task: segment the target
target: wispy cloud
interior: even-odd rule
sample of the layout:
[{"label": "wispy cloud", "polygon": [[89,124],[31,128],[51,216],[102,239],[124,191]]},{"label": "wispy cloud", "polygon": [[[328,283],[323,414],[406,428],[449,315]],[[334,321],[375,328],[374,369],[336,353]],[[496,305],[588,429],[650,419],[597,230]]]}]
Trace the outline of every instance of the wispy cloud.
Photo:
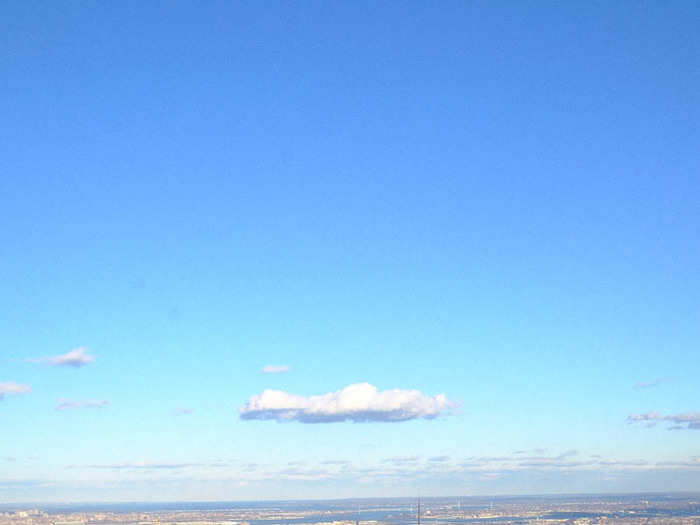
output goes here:
[{"label": "wispy cloud", "polygon": [[514,455],[527,454],[531,454],[540,455],[544,454],[547,450],[546,448],[534,448],[532,449],[523,449],[517,450],[513,452]]},{"label": "wispy cloud", "polygon": [[193,413],[195,409],[188,407],[179,407],[175,409],[175,413],[179,415],[188,415]]},{"label": "wispy cloud", "polygon": [[0,382],[0,401],[7,395],[16,395],[29,393],[32,390],[30,386],[13,382]]},{"label": "wispy cloud", "polygon": [[55,406],[55,410],[60,411],[68,410],[72,409],[93,408],[102,408],[109,405],[111,403],[106,400],[99,400],[77,401],[59,398]]},{"label": "wispy cloud", "polygon": [[[255,484],[287,482],[328,482],[337,481],[363,484],[406,486],[410,484],[424,485],[433,482],[469,483],[500,479],[524,479],[529,482],[534,479],[565,480],[575,476],[579,479],[608,478],[612,476],[658,476],[663,473],[674,475],[700,475],[700,460],[697,456],[681,457],[674,461],[655,462],[641,459],[622,459],[614,458],[579,461],[562,461],[557,459],[563,453],[540,457],[538,461],[522,461],[514,456],[491,456],[484,460],[474,458],[467,462],[452,461],[430,462],[430,458],[401,463],[383,461],[357,464],[340,460],[329,460],[312,463],[295,462],[291,464],[279,465],[264,463],[215,462],[198,460],[168,461],[159,460],[118,462],[101,464],[68,465],[67,469],[94,469],[112,473],[114,481],[120,483],[155,482],[178,483],[190,481],[200,484],[210,482],[218,483]],[[500,458],[493,461],[489,458]]]},{"label": "wispy cloud", "polygon": [[2,479],[0,482],[0,491],[7,490],[23,490],[45,486],[49,486],[53,483],[47,480],[31,479]]},{"label": "wispy cloud", "polygon": [[49,357],[37,358],[31,358],[25,359],[25,362],[34,363],[46,363],[55,366],[70,366],[78,368],[93,362],[97,359],[95,356],[87,353],[88,349],[84,347],[78,347],[64,354]]},{"label": "wispy cloud", "polygon": [[246,404],[239,408],[240,417],[246,420],[257,419],[261,420],[298,421],[304,423],[326,423],[346,421],[359,422],[398,422],[421,418],[426,419],[433,419],[454,407],[454,403],[448,400],[444,394],[433,396],[426,395],[417,390],[403,390],[397,389],[380,391],[374,386],[367,383],[350,385],[339,391],[308,397],[300,396],[277,390],[266,390],[260,394],[251,396]]},{"label": "wispy cloud", "polygon": [[658,378],[654,380],[646,382],[644,381],[639,381],[634,384],[633,388],[636,390],[647,389],[657,387],[663,383],[669,380],[666,378]]},{"label": "wispy cloud", "polygon": [[646,421],[656,421],[665,419],[665,416],[662,416],[659,412],[652,411],[642,414],[630,414],[626,420],[631,423],[635,422]]},{"label": "wispy cloud", "polygon": [[391,463],[396,465],[411,464],[418,462],[421,459],[420,456],[414,455],[412,456],[397,456],[386,458],[381,461],[384,463]]},{"label": "wispy cloud", "polygon": [[75,469],[88,469],[111,470],[128,470],[132,469],[137,470],[171,470],[182,469],[192,467],[197,467],[203,465],[200,463],[184,463],[152,462],[144,462],[129,462],[106,464],[74,465],[70,465],[66,468]]},{"label": "wispy cloud", "polygon": [[267,365],[262,368],[262,372],[266,374],[277,374],[286,373],[291,370],[290,366],[286,365]]},{"label": "wispy cloud", "polygon": [[644,460],[608,459],[574,461],[558,459],[567,455],[566,451],[558,455],[534,457],[529,460],[524,461],[512,456],[494,456],[461,463],[450,461],[431,463],[430,459],[404,462],[394,460],[402,458],[388,458],[377,464],[360,465],[345,464],[340,469],[331,464],[309,465],[305,467],[277,469],[267,465],[262,465],[246,479],[253,481],[267,479],[307,480],[354,479],[370,482],[395,480],[400,482],[433,479],[445,479],[456,480],[492,478],[519,474],[529,476],[538,474],[553,475],[560,473],[596,473],[600,475],[619,472],[652,472],[686,470],[700,470],[700,459],[693,457],[684,461],[656,463]]},{"label": "wispy cloud", "polygon": [[630,414],[627,419],[628,423],[639,423],[644,422],[648,428],[653,423],[665,421],[670,422],[674,424],[667,429],[672,430],[687,429],[700,430],[700,412],[689,412],[673,415],[663,415],[655,411],[651,411],[643,414]]}]

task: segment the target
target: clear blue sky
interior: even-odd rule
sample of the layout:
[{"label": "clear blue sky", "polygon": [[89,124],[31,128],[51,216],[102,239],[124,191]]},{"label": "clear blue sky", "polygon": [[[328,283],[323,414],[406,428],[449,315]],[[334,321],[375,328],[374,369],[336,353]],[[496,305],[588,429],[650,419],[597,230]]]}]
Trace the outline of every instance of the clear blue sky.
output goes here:
[{"label": "clear blue sky", "polygon": [[[700,242],[700,4],[692,1],[591,2],[38,2],[16,0],[0,6],[0,392],[0,501],[235,499],[565,492],[700,489]],[[364,422],[324,420],[313,425],[295,412],[247,411],[266,389],[279,390],[280,403],[336,392],[362,382],[379,390],[410,390],[427,404],[443,393],[448,403],[395,421],[378,400]],[[79,349],[84,366],[70,366],[66,353]],[[270,365],[290,367],[285,373],[262,373]]]}]

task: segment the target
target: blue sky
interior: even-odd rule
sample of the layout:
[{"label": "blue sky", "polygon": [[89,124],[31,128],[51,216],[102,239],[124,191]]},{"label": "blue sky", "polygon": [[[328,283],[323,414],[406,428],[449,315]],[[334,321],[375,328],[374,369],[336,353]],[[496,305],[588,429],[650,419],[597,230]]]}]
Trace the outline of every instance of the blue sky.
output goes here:
[{"label": "blue sky", "polygon": [[[457,495],[700,489],[699,228],[700,8],[696,2],[301,2],[113,3],[12,1],[1,6],[0,168],[0,501],[261,499],[385,495]],[[289,367],[281,373],[263,373],[265,366]]]}]

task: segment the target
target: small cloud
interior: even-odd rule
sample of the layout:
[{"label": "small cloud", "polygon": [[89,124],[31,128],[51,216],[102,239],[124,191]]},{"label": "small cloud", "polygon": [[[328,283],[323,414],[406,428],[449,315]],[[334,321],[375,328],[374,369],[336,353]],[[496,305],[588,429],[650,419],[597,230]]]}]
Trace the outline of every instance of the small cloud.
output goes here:
[{"label": "small cloud", "polygon": [[339,391],[307,397],[292,394],[277,390],[266,390],[260,394],[251,396],[246,404],[242,405],[239,409],[240,418],[246,420],[256,419],[261,420],[298,421],[302,423],[326,423],[346,421],[359,422],[398,422],[416,419],[433,419],[453,408],[454,404],[443,394],[428,396],[417,390],[403,390],[397,389],[380,391],[374,386],[367,383],[350,385]]},{"label": "small cloud", "polygon": [[47,363],[53,366],[70,366],[78,368],[95,361],[96,357],[87,353],[89,351],[84,347],[78,347],[64,354],[50,357],[40,358],[31,358],[25,359],[25,362],[34,363]]},{"label": "small cloud", "polygon": [[31,387],[27,385],[20,384],[13,382],[0,382],[0,401],[7,395],[16,395],[25,394],[31,392]]},{"label": "small cloud", "polygon": [[441,455],[443,456],[436,456],[428,458],[429,463],[430,462],[445,462],[449,461],[450,457],[446,455]]},{"label": "small cloud", "polygon": [[661,384],[669,380],[665,378],[658,378],[648,382],[640,381],[636,382],[633,387],[636,390],[647,389],[657,387]]},{"label": "small cloud", "polygon": [[655,411],[651,411],[643,414],[630,414],[627,419],[628,423],[631,423],[643,421],[656,421],[665,419],[661,414]]},{"label": "small cloud", "polygon": [[409,464],[417,462],[420,458],[420,456],[415,455],[413,456],[398,456],[387,458],[381,461],[385,463],[402,464]]},{"label": "small cloud", "polygon": [[673,423],[673,425],[667,428],[670,430],[687,429],[697,430],[700,429],[700,412],[689,412],[673,415],[663,415],[655,411],[651,411],[643,414],[632,414],[628,416],[627,420],[629,424],[644,422],[647,428],[653,427],[657,422],[664,421]]},{"label": "small cloud", "polygon": [[556,458],[558,460],[573,456],[578,455],[578,451],[574,449],[570,449],[558,455]]},{"label": "small cloud", "polygon": [[291,368],[287,365],[268,365],[262,368],[262,372],[266,374],[278,374],[285,373],[289,372]]},{"label": "small cloud", "polygon": [[700,422],[700,412],[689,412],[685,413],[671,416],[667,416],[673,421],[679,423],[687,423],[694,424]]},{"label": "small cloud", "polygon": [[175,413],[179,415],[188,415],[193,413],[194,411],[195,410],[189,407],[179,407],[175,409]]},{"label": "small cloud", "polygon": [[67,399],[59,398],[54,410],[61,411],[72,409],[93,408],[102,408],[109,405],[111,403],[106,400],[73,401]]},{"label": "small cloud", "polygon": [[50,365],[59,366],[67,366],[80,367],[95,361],[95,357],[91,355],[87,354],[87,349],[84,347],[79,347],[61,355],[49,358]]}]

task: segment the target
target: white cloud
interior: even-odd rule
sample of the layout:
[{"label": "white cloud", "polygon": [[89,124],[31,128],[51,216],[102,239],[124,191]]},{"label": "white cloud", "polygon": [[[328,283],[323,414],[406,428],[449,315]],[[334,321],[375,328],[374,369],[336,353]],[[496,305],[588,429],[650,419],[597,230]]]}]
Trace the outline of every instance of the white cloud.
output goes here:
[{"label": "white cloud", "polygon": [[5,395],[16,395],[23,394],[31,392],[31,387],[27,385],[20,384],[13,382],[0,382],[0,400],[2,400]]},{"label": "white cloud", "polygon": [[274,374],[285,373],[290,371],[290,367],[287,365],[268,365],[262,368],[262,372],[266,374]]},{"label": "white cloud", "polygon": [[70,366],[79,367],[91,363],[95,361],[95,357],[86,353],[87,349],[84,347],[79,347],[64,354],[50,358],[49,361],[53,366]]},{"label": "white cloud", "polygon": [[111,403],[106,400],[97,400],[79,401],[75,401],[61,398],[57,400],[55,410],[60,411],[72,409],[91,408],[102,408],[109,405]]},{"label": "white cloud", "polygon": [[307,397],[292,394],[278,390],[266,390],[260,394],[251,396],[246,404],[239,408],[240,418],[245,419],[253,419],[285,421],[298,421],[304,423],[324,423],[345,421],[362,422],[397,422],[420,418],[432,419],[454,407],[454,403],[448,400],[444,394],[433,396],[426,395],[417,390],[404,390],[398,389],[378,391],[376,387],[367,383],[352,384],[339,391]]},{"label": "white cloud", "polygon": [[188,415],[193,413],[194,411],[195,410],[189,407],[179,407],[175,409],[175,413],[179,415]]},{"label": "white cloud", "polygon": [[53,366],[72,366],[77,368],[96,361],[96,357],[87,353],[89,351],[84,347],[78,347],[66,353],[56,356],[41,358],[30,358],[25,360],[26,362],[35,363],[47,363]]},{"label": "white cloud", "polygon": [[663,415],[655,411],[651,411],[644,414],[630,414],[627,419],[629,423],[633,423],[646,422],[648,428],[650,423],[655,423],[659,421],[666,421],[676,424],[668,428],[670,429],[689,429],[700,430],[700,412],[689,412],[673,415]]}]

